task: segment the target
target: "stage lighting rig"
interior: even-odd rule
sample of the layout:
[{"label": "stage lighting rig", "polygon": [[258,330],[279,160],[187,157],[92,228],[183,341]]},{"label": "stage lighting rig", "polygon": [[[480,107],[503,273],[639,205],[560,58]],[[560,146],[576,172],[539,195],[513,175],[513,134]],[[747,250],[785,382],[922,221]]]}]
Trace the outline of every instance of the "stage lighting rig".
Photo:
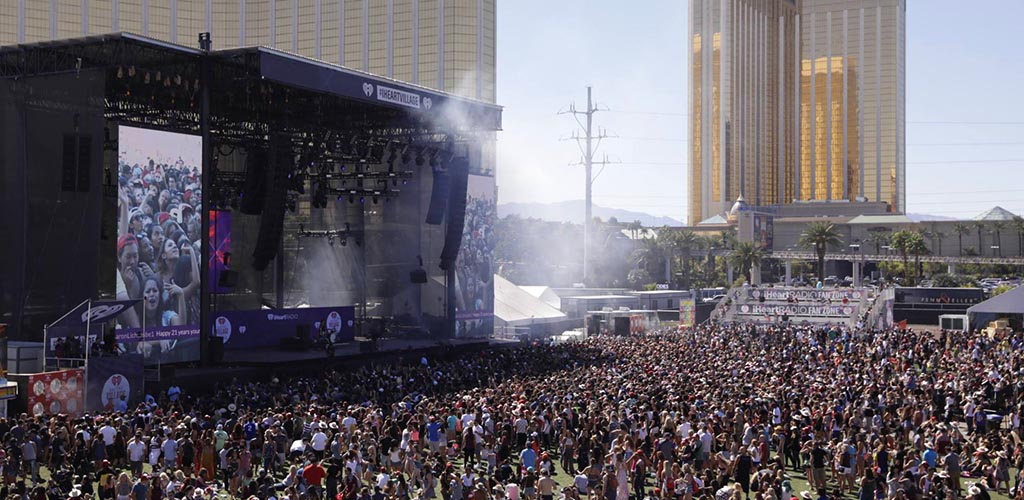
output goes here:
[{"label": "stage lighting rig", "polygon": [[300,228],[297,234],[298,238],[326,238],[330,246],[333,246],[336,240],[340,242],[341,246],[346,246],[348,238],[354,238],[358,245],[361,241],[361,237],[360,232],[352,230],[349,223],[345,223],[344,229],[324,230],[306,230],[304,224],[300,224]]}]

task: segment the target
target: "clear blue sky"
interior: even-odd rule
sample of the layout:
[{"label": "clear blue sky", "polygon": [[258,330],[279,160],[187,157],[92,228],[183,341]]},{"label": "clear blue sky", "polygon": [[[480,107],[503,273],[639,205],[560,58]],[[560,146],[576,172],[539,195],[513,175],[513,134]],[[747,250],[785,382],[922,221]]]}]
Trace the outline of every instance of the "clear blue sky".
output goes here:
[{"label": "clear blue sky", "polygon": [[[620,138],[606,140],[598,151],[623,164],[609,166],[594,184],[595,203],[685,220],[687,167],[687,0],[557,0],[511,0],[498,3],[498,103],[505,106],[504,131],[499,134],[498,159],[499,203],[583,199],[583,168],[567,166],[581,156],[574,143],[561,141],[577,126],[571,117],[555,115],[574,101],[579,109],[585,107],[587,85],[593,85],[596,102],[612,111],[598,114],[595,122]],[[997,204],[1016,213],[1024,213],[1024,54],[1019,21],[1024,18],[1024,2],[1017,0],[987,0],[978,3],[948,0],[907,0],[907,211],[969,218]]]}]

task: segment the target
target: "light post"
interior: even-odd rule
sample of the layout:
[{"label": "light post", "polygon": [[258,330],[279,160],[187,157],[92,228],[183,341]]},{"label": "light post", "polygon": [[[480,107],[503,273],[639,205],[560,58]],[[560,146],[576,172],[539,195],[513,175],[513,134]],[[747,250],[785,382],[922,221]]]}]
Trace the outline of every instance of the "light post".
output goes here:
[{"label": "light post", "polygon": [[[893,248],[888,245],[884,245],[880,248],[885,251],[885,262],[888,263],[889,261],[889,257]],[[879,265],[879,273],[881,278],[884,279],[885,277],[883,267]]]},{"label": "light post", "polygon": [[861,256],[859,252],[860,248],[859,243],[855,243],[848,246],[854,254],[853,265],[853,286],[857,288],[861,287]]}]

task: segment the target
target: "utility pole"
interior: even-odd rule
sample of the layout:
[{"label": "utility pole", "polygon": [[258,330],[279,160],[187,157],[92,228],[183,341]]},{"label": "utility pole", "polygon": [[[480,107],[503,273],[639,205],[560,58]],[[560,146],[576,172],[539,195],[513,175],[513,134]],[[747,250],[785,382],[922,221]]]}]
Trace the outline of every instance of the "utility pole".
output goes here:
[{"label": "utility pole", "polygon": [[[586,285],[591,276],[590,267],[590,245],[592,217],[592,191],[593,183],[597,176],[593,175],[593,165],[601,165],[602,169],[597,175],[603,172],[603,167],[610,163],[605,155],[604,160],[595,162],[594,157],[602,139],[609,137],[603,129],[598,131],[596,136],[593,129],[593,117],[595,113],[602,110],[597,108],[592,99],[592,87],[587,86],[587,111],[578,111],[572,103],[567,111],[559,112],[559,114],[572,114],[585,136],[580,136],[577,129],[568,140],[574,140],[580,148],[582,156],[580,161],[571,165],[585,166],[585,208],[583,248],[583,273],[582,282]],[[580,116],[585,116],[585,122],[580,120]]]}]

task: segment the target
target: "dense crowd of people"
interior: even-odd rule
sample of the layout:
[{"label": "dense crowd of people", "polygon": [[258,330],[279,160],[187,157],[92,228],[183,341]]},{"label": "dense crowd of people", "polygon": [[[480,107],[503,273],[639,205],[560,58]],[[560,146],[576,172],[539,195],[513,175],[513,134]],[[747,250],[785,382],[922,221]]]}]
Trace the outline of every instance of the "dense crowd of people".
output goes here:
[{"label": "dense crowd of people", "polygon": [[1020,437],[1024,375],[1024,335],[990,338],[979,333],[851,330],[841,327],[709,325],[686,331],[660,331],[632,337],[600,336],[557,346],[538,345],[408,363],[389,363],[307,377],[222,382],[205,394],[170,393],[125,412],[71,418],[59,414],[1,421],[3,498],[198,499],[211,497],[367,500],[589,500],[769,500],[855,498],[860,500],[987,499],[998,494],[1024,499],[1019,486],[1024,447]]}]

